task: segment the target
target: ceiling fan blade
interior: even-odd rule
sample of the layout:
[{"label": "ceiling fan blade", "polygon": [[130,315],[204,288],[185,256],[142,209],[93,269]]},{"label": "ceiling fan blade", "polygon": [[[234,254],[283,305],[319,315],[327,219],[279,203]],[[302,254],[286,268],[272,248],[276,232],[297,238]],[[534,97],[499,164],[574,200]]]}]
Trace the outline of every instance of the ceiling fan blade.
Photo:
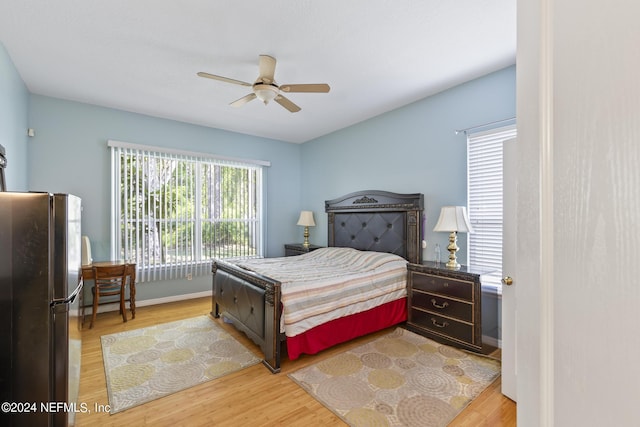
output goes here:
[{"label": "ceiling fan blade", "polygon": [[198,76],[212,79],[230,83],[251,87],[252,85],[253,84],[249,83],[229,78],[221,76],[211,74],[204,72],[198,72],[197,74]]},{"label": "ceiling fan blade", "polygon": [[230,103],[231,106],[236,107],[240,107],[252,100],[256,98],[256,97],[255,93],[251,93],[237,100]]},{"label": "ceiling fan blade", "polygon": [[297,112],[301,110],[301,108],[285,97],[281,95],[277,95],[274,100],[288,110],[293,113]]},{"label": "ceiling fan blade", "polygon": [[330,86],[327,84],[286,84],[279,87],[280,90],[287,93],[300,92],[326,93],[330,91]]},{"label": "ceiling fan blade", "polygon": [[259,55],[259,78],[265,83],[273,83],[276,63],[276,59],[268,55]]}]

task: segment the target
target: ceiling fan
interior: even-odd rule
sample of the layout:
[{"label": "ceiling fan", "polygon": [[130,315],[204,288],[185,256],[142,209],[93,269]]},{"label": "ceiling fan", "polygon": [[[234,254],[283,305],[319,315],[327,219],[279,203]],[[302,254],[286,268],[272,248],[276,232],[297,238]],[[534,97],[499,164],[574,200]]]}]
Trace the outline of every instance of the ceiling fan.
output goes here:
[{"label": "ceiling fan", "polygon": [[274,78],[276,59],[268,55],[259,55],[259,76],[253,84],[238,80],[211,74],[204,72],[197,72],[198,76],[235,84],[251,87],[253,92],[229,104],[234,107],[239,107],[254,99],[259,98],[266,106],[270,100],[274,100],[292,113],[299,112],[301,108],[281,94],[298,92],[315,93],[325,93],[329,92],[330,88],[328,84],[291,84],[277,85]]}]

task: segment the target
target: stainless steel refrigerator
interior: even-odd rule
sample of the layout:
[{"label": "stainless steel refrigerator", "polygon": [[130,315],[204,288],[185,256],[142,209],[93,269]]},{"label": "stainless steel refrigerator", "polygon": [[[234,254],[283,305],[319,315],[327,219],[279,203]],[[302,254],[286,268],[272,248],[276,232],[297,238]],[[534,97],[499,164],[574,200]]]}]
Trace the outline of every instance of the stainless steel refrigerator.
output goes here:
[{"label": "stainless steel refrigerator", "polygon": [[79,308],[82,290],[81,269],[81,199],[72,195],[31,192],[26,193],[0,192],[0,323],[2,342],[0,353],[0,380],[2,409],[0,425],[27,426],[61,426],[74,425],[76,413],[85,408],[77,402],[80,374],[80,355],[81,349]]}]

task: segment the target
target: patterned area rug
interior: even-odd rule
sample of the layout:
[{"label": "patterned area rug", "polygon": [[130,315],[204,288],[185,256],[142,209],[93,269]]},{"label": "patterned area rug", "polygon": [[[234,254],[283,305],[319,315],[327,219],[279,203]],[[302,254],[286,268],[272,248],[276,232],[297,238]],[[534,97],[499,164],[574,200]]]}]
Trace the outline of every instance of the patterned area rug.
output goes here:
[{"label": "patterned area rug", "polygon": [[222,376],[257,363],[261,360],[220,327],[208,315],[194,318],[157,325],[150,327],[102,336],[101,339],[109,402],[112,414]]},{"label": "patterned area rug", "polygon": [[436,342],[398,327],[394,332],[356,348],[288,375],[300,386],[351,426],[445,426],[500,375],[500,362],[494,359],[462,351]]}]

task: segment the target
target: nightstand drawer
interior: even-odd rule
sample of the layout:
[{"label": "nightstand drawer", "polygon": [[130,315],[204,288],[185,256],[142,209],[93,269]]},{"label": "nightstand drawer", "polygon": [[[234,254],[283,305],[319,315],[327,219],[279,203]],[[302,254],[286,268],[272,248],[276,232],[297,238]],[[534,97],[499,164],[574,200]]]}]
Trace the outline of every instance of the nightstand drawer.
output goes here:
[{"label": "nightstand drawer", "polygon": [[418,310],[412,310],[411,317],[411,323],[438,335],[465,343],[474,343],[474,325],[468,324]]},{"label": "nightstand drawer", "polygon": [[411,297],[411,306],[417,308],[441,315],[456,318],[468,322],[473,322],[473,305],[469,303],[442,297],[438,295],[426,293],[419,291],[413,290]]},{"label": "nightstand drawer", "polygon": [[411,272],[412,288],[427,292],[436,293],[440,295],[463,299],[467,301],[473,301],[474,284],[475,283],[446,277],[440,277],[428,274],[422,273]]}]

